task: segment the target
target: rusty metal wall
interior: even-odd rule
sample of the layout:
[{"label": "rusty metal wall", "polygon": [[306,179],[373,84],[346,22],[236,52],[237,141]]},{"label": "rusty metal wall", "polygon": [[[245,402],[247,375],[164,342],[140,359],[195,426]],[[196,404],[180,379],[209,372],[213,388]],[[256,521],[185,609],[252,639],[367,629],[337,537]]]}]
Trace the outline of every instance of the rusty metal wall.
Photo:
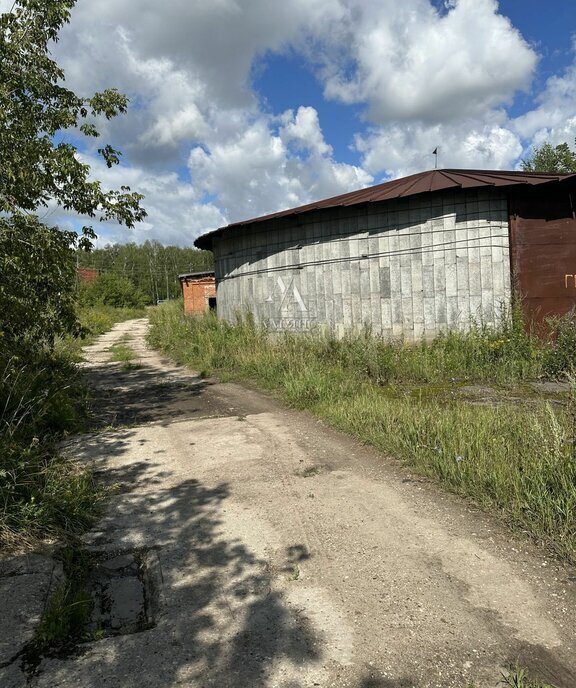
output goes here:
[{"label": "rusty metal wall", "polygon": [[560,185],[555,189],[524,189],[510,193],[509,198],[511,255],[513,280],[514,287],[521,300],[526,326],[541,334],[548,332],[547,318],[564,315],[576,307],[576,221],[573,202],[575,195],[572,185]]}]

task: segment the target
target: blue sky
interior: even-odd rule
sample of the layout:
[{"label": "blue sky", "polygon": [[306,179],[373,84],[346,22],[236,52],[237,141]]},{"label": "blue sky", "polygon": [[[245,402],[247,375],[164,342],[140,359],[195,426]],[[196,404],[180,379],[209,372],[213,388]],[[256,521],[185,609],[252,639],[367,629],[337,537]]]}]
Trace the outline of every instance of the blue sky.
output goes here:
[{"label": "blue sky", "polygon": [[270,54],[258,62],[252,82],[254,90],[260,98],[262,109],[274,113],[292,109],[296,110],[303,105],[314,107],[318,113],[325,139],[333,146],[335,157],[340,161],[353,164],[358,162],[359,155],[353,148],[353,137],[355,133],[365,129],[361,106],[352,106],[333,101],[326,100],[323,96],[322,89],[310,66],[302,56],[292,53],[287,54]]},{"label": "blue sky", "polygon": [[[94,148],[80,146],[80,155],[110,188],[125,184],[145,194],[148,219],[134,230],[100,225],[101,242],[155,240],[189,246],[197,235],[219,226],[434,167],[432,150],[440,145],[440,167],[515,169],[535,144],[568,142],[573,147],[576,134],[576,4],[571,0],[260,0],[164,0],[79,0],[53,53],[66,71],[68,85],[84,94],[113,85],[129,95],[132,104],[126,116],[102,124],[103,137]],[[124,151],[123,165],[110,171],[100,163],[95,149],[104,139]],[[76,225],[81,220],[52,211],[54,222]],[[0,0],[5,12],[9,0]]]},{"label": "blue sky", "polygon": [[[257,63],[252,84],[261,99],[263,106],[273,112],[292,108],[296,109],[303,104],[314,107],[318,112],[325,139],[333,148],[338,160],[352,164],[360,163],[360,157],[353,145],[354,134],[365,133],[369,125],[362,105],[344,105],[324,97],[321,85],[307,61],[298,53],[288,51],[280,54],[269,54]],[[545,87],[548,78],[561,74],[573,63],[576,40],[576,4],[568,0],[499,0],[499,13],[507,17],[537,54],[539,60],[529,89],[518,91],[507,111],[511,117],[518,117],[535,107],[535,98]],[[448,11],[443,0],[438,0],[432,3],[441,13]],[[430,155],[429,166],[433,165],[434,157]],[[385,174],[378,182],[387,179]]]}]

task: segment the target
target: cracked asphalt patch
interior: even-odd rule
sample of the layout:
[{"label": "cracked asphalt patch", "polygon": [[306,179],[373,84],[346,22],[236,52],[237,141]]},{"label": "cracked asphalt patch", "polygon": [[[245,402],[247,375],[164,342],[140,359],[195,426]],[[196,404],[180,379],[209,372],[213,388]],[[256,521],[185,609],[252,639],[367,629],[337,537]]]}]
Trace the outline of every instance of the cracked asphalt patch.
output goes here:
[{"label": "cracked asphalt patch", "polygon": [[[154,627],[133,634],[113,635],[80,646],[77,657],[45,659],[30,684],[39,688],[115,686],[126,688],[189,686],[193,688],[307,688],[311,686],[369,688],[493,688],[501,671],[517,661],[560,688],[576,687],[575,573],[564,568],[524,538],[512,536],[498,522],[428,482],[416,479],[393,461],[326,427],[308,414],[288,410],[267,395],[236,385],[214,383],[169,363],[145,347],[146,320],[124,322],[86,351],[86,370],[95,389],[99,430],[68,442],[67,451],[92,465],[103,480],[120,486],[102,518],[84,538],[84,549],[114,561],[110,553],[154,552],[156,573]],[[105,350],[129,332],[137,366],[123,370]]]}]

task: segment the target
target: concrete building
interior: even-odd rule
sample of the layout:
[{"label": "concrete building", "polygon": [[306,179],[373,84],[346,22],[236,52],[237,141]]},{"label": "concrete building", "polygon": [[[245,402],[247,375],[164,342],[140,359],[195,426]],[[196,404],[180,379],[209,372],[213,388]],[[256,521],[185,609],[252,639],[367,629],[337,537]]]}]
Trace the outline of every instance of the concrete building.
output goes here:
[{"label": "concrete building", "polygon": [[216,289],[214,271],[206,271],[204,272],[187,273],[179,275],[182,291],[184,303],[184,311],[188,314],[196,314],[216,309]]},{"label": "concrete building", "polygon": [[456,328],[466,329],[473,320],[496,325],[504,307],[509,305],[515,292],[521,294],[527,323],[539,325],[550,315],[567,313],[576,304],[576,175],[538,174],[460,170],[434,170],[267,216],[239,222],[201,236],[195,243],[198,248],[214,251],[219,316],[232,321],[236,313],[250,311],[259,322],[266,322],[276,330],[304,330],[326,324],[338,333],[368,325],[374,333],[413,340]]}]

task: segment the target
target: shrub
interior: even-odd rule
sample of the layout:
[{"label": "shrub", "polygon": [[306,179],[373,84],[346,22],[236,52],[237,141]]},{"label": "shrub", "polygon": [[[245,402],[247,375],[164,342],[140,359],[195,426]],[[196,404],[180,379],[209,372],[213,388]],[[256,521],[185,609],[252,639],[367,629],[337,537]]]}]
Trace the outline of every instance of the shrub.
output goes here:
[{"label": "shrub", "polygon": [[101,274],[94,282],[81,284],[78,290],[78,300],[81,306],[95,306],[102,305],[117,308],[143,308],[147,301],[146,295],[135,287],[133,283],[127,278],[118,275],[110,274]]},{"label": "shrub", "polygon": [[86,413],[86,394],[77,369],[68,360],[53,353],[47,353],[32,360],[24,360],[15,355],[0,361],[0,543],[7,544],[17,541],[77,532],[90,522],[99,493],[89,472],[58,454],[57,442],[64,434],[82,429]]},{"label": "shrub", "polygon": [[544,371],[549,377],[560,378],[574,374],[576,366],[576,317],[574,313],[570,313],[562,318],[553,319],[550,323],[553,333],[553,342],[547,351],[544,363]]},{"label": "shrub", "polygon": [[34,218],[18,215],[11,218],[0,218],[0,294],[1,304],[0,331],[0,355],[15,352],[21,354],[26,350],[32,357],[36,351],[52,346],[56,336],[76,331],[77,323],[74,307],[74,234],[43,226]]}]

